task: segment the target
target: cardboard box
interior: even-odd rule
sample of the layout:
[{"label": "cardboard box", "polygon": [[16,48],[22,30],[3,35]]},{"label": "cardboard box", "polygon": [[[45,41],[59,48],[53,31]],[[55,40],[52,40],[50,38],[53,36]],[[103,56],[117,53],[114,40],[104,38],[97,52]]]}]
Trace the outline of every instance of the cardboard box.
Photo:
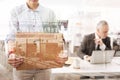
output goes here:
[{"label": "cardboard box", "polygon": [[16,53],[18,57],[19,56],[26,58],[24,59],[24,63],[17,68],[18,70],[22,70],[37,69],[46,69],[53,68],[62,67],[63,65],[64,64],[59,64],[55,62],[56,58],[59,54],[63,52],[63,35],[60,33],[38,33],[34,32],[30,33],[21,32],[20,34],[20,32],[16,34],[15,45],[16,49],[15,47],[15,53]]}]

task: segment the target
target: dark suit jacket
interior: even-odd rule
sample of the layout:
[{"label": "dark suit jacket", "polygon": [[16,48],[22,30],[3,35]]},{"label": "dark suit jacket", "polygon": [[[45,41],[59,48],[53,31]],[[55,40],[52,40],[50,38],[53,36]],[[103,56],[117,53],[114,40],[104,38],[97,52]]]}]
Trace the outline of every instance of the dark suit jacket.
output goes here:
[{"label": "dark suit jacket", "polygon": [[[82,59],[84,55],[88,55],[91,56],[93,50],[95,50],[95,40],[94,42],[95,37],[95,33],[91,33],[93,34],[86,35],[83,40],[81,44],[80,49],[78,53],[78,57],[79,55]],[[105,50],[111,50],[110,39],[110,37],[106,37],[103,41],[103,42],[106,46]]]}]

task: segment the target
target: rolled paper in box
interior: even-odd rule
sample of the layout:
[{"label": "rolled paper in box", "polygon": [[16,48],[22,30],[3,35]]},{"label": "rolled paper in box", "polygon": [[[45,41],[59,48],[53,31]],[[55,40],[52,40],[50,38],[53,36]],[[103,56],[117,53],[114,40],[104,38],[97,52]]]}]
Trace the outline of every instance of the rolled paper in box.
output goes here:
[{"label": "rolled paper in box", "polygon": [[16,55],[24,58],[24,63],[22,64],[18,67],[17,68],[18,70],[22,70],[39,69],[45,69],[54,68],[61,67],[65,64],[60,64],[55,61],[57,56],[61,53],[63,52],[63,44],[64,46],[63,35],[60,33],[38,33],[34,32],[30,33],[26,32],[19,32],[16,34],[15,43],[15,53]]}]

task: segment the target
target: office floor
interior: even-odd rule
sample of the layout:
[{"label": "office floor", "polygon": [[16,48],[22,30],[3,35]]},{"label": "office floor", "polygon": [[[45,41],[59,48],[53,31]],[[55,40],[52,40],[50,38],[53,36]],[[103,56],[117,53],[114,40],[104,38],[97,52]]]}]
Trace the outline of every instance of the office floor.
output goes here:
[{"label": "office floor", "polygon": [[6,79],[7,75],[6,74],[6,78],[5,75],[4,77],[1,73],[0,76],[0,80],[11,80],[7,78]]},{"label": "office floor", "polygon": [[5,69],[0,63],[0,80],[13,80],[12,77],[12,71]]}]

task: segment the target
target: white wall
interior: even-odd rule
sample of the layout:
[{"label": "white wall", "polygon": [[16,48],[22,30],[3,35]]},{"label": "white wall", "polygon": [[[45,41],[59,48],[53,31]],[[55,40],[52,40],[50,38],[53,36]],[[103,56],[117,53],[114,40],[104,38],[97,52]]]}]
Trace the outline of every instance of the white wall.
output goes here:
[{"label": "white wall", "polygon": [[[108,21],[110,25],[111,29],[111,31],[119,31],[120,29],[119,30],[120,23],[119,25],[120,17],[120,0],[39,0],[41,4],[54,10],[56,14],[58,19],[66,20],[66,19],[70,20],[71,23],[69,24],[69,27],[73,26],[74,25],[75,27],[76,22],[81,24],[80,30],[81,28],[82,30],[82,32],[88,34],[86,33],[90,33],[94,31],[95,31],[95,27],[97,22],[102,19],[104,19]],[[8,25],[9,11],[15,6],[21,4],[25,2],[25,0],[1,0],[0,3],[0,18],[1,20],[0,24],[0,28],[3,28],[1,29],[0,30],[0,37],[6,34]],[[74,35],[74,31],[72,31],[73,33]]]},{"label": "white wall", "polygon": [[10,11],[13,7],[17,5],[22,4],[23,0],[1,0],[0,3],[0,39],[4,39],[6,34],[8,31],[8,27],[9,17]]}]

